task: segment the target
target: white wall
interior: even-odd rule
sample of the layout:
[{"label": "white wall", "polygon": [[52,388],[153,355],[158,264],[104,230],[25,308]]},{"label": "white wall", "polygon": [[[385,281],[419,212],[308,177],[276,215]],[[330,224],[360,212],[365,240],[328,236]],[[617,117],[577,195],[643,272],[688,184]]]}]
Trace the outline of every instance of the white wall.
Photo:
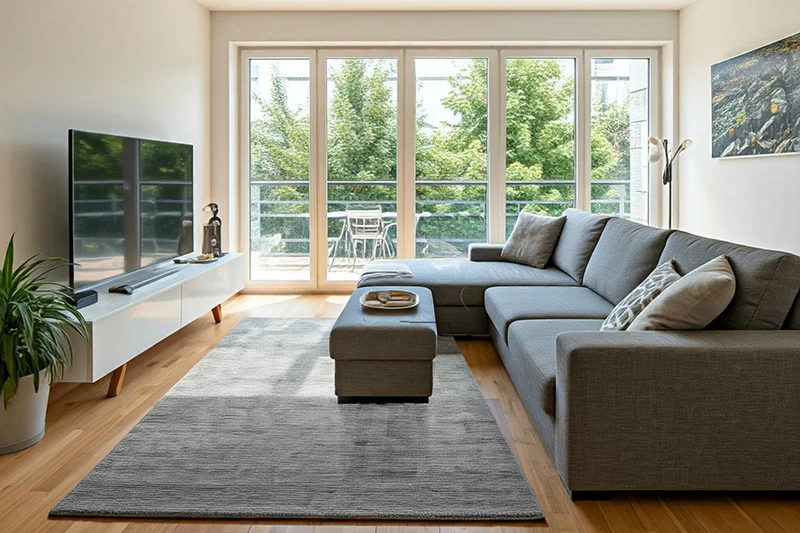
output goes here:
[{"label": "white wall", "polygon": [[194,147],[196,223],[201,220],[200,209],[209,198],[210,184],[209,51],[210,13],[192,0],[0,0],[0,187],[0,249],[4,249],[9,235],[16,231],[19,258],[37,253],[67,257],[69,249],[67,131],[72,128],[191,143]]},{"label": "white wall", "polygon": [[800,253],[800,155],[741,159],[711,160],[711,65],[785,37],[800,32],[800,3],[796,0],[760,0],[756,3],[745,0],[698,0],[680,12],[680,49],[679,64],[680,138],[692,138],[696,145],[682,157],[678,179],[678,224],[681,229],[708,236],[758,246]]},{"label": "white wall", "polygon": [[[239,65],[239,47],[325,45],[414,44],[422,46],[432,44],[520,44],[546,46],[571,45],[621,46],[628,45],[662,46],[670,56],[661,60],[672,69],[678,36],[678,16],[676,12],[643,12],[309,12],[213,12],[211,20],[212,199],[220,204],[222,217],[227,221],[228,234],[226,244],[235,249],[238,243],[239,193],[238,117]],[[667,117],[665,127],[672,128],[672,117]],[[671,86],[664,97],[672,98]]]}]

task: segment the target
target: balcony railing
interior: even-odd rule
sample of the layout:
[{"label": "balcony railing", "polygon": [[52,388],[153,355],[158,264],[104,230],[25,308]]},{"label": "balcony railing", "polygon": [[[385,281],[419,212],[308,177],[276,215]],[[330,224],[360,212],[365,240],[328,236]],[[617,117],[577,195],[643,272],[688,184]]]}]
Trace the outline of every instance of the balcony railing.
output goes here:
[{"label": "balcony railing", "polygon": [[[416,200],[417,221],[415,235],[417,255],[424,257],[442,257],[465,256],[469,243],[487,242],[486,200],[455,199]],[[272,241],[273,249],[268,252],[270,256],[293,257],[307,256],[311,240],[307,236],[310,214],[310,202],[306,199],[280,200],[276,199],[264,200],[259,198],[251,201],[251,240],[280,235],[280,239]],[[592,185],[619,187],[619,198],[591,200],[592,211],[630,217],[630,198],[626,188],[630,186],[630,181],[619,180],[615,181],[593,181]],[[333,200],[329,199],[327,203],[330,212],[341,212],[349,208],[382,207],[384,212],[392,214],[396,211],[397,201],[393,199]],[[514,220],[527,205],[540,205],[549,213],[554,206],[564,208],[555,210],[561,212],[574,205],[574,201],[568,200],[517,201],[509,199],[506,203],[506,215],[509,220]],[[262,235],[262,219],[303,221],[291,233],[266,231]],[[417,180],[416,186],[467,186],[488,187],[487,182],[468,180]],[[464,231],[448,234],[444,231],[432,232],[430,226],[457,218],[465,221]],[[252,181],[251,187],[309,187],[308,181]],[[397,186],[396,181],[329,181],[328,186]],[[507,186],[548,185],[574,186],[574,182],[551,180],[535,181],[508,181]],[[328,231],[328,240],[330,247],[338,238],[343,218],[329,218]],[[436,206],[459,206],[463,209],[443,212]],[[281,212],[280,207],[294,206],[299,211],[293,213]],[[393,229],[390,237],[396,245],[396,234]],[[259,245],[253,242],[250,249],[257,250]],[[345,253],[342,246],[339,254]]]}]

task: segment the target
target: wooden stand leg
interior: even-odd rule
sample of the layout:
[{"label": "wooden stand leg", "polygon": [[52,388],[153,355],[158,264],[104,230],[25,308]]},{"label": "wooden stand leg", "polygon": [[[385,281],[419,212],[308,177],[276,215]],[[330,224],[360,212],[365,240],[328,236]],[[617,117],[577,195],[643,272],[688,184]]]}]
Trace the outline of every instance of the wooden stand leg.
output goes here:
[{"label": "wooden stand leg", "polygon": [[216,323],[220,323],[222,319],[222,304],[221,304],[219,305],[218,305],[212,309],[212,313],[214,320]]},{"label": "wooden stand leg", "polygon": [[127,368],[127,364],[123,364],[122,366],[113,371],[110,382],[107,395],[109,397],[115,397],[121,392],[125,375]]}]

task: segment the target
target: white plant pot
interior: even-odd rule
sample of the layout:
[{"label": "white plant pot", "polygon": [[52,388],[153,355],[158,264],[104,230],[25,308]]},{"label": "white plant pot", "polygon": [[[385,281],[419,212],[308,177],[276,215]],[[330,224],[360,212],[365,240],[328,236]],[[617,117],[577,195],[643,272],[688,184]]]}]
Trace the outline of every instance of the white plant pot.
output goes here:
[{"label": "white plant pot", "polygon": [[0,399],[0,455],[12,453],[34,445],[43,438],[45,431],[45,421],[50,389],[47,371],[40,372],[39,390],[37,394],[34,389],[33,376],[26,376],[20,379],[18,390],[4,410]]}]

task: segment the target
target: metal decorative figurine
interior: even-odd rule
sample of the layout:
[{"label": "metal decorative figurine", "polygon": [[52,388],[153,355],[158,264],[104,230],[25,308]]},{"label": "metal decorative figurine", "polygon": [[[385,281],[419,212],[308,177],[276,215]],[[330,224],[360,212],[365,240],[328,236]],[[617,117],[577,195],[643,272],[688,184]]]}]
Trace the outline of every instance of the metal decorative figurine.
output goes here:
[{"label": "metal decorative figurine", "polygon": [[222,220],[218,217],[219,207],[217,203],[210,203],[202,209],[206,212],[211,212],[212,216],[203,228],[203,241],[202,250],[203,254],[213,254],[214,257],[220,257],[222,254],[222,244],[221,240],[222,230]]}]

